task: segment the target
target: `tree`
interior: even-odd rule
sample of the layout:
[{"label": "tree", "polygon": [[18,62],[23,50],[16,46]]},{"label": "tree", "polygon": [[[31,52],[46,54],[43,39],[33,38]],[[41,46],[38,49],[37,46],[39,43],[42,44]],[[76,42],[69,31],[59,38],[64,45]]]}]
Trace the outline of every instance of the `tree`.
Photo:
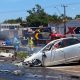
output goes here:
[{"label": "tree", "polygon": [[62,18],[61,17],[57,15],[54,15],[52,16],[54,20],[53,21],[54,23],[58,25],[58,24],[62,23]]},{"label": "tree", "polygon": [[76,15],[75,18],[75,19],[79,18],[80,20],[80,15]]},{"label": "tree", "polygon": [[30,14],[29,15],[26,19],[27,21],[27,25],[31,27],[39,27],[41,25],[45,26],[48,25],[49,18],[47,17],[49,17],[47,13],[43,11],[45,10],[43,9],[42,9],[40,5],[37,4],[35,8],[31,8],[33,9],[31,10],[26,11]]},{"label": "tree", "polygon": [[59,16],[61,20],[61,23],[68,22],[66,21],[72,20],[72,17],[67,17],[69,16],[64,17],[64,14],[62,14]]},{"label": "tree", "polygon": [[[58,25],[65,22],[63,21],[67,21],[66,22],[70,20],[72,20],[72,18],[67,16],[64,18],[64,16],[62,13],[60,16],[53,14],[55,15],[50,15],[46,13],[42,7],[40,5],[36,4],[34,8],[31,9],[33,10],[29,10],[27,11],[29,14],[29,16],[27,16],[25,21],[21,20],[23,19],[19,17],[20,18],[15,19],[5,20],[4,23],[12,23],[10,24],[15,23],[19,23],[24,27],[28,27],[26,26],[31,27],[38,27],[42,25],[44,26],[48,26],[49,22],[50,23],[57,25]],[[75,19],[76,18],[80,18],[80,15],[76,15]]]},{"label": "tree", "polygon": [[11,23],[9,24],[18,23],[22,23],[22,18],[18,17],[20,18],[14,19],[6,20],[2,23]]}]

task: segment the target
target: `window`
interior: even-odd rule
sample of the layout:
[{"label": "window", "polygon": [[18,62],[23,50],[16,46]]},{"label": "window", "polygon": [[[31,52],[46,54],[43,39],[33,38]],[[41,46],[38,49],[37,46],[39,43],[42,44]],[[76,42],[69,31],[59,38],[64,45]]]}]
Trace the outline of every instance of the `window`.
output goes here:
[{"label": "window", "polygon": [[64,45],[63,41],[59,41],[58,43],[54,44],[54,48],[60,48],[64,47]]},{"label": "window", "polygon": [[51,43],[50,45],[46,46],[43,50],[43,51],[47,51],[51,49],[52,45]]},{"label": "window", "polygon": [[46,46],[43,50],[44,51],[46,51],[51,50],[51,49],[57,41],[54,41],[54,42]]},{"label": "window", "polygon": [[69,46],[72,45],[79,43],[80,43],[80,41],[77,39],[66,39],[64,40],[63,41],[63,47]]},{"label": "window", "polygon": [[62,40],[59,42],[55,44],[54,43],[54,47],[58,48],[62,48],[65,47],[79,43],[80,43],[80,41],[78,39],[70,38],[71,39],[66,39]]}]

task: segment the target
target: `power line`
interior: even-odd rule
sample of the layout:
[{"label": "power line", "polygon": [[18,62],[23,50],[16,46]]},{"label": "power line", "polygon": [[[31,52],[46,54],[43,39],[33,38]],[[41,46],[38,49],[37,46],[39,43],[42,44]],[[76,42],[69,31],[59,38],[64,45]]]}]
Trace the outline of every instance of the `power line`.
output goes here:
[{"label": "power line", "polygon": [[[56,9],[61,16],[61,12],[58,7],[61,7],[65,5],[63,4],[64,5],[60,4],[54,5],[55,4],[51,5],[43,7],[43,8],[48,9],[46,8],[51,8],[51,7]],[[65,4],[66,6],[79,5],[80,5],[80,1],[79,3],[71,3]]]},{"label": "power line", "polygon": [[53,7],[55,8],[56,8],[56,9],[61,16],[61,13],[59,9],[58,8],[59,7]]},{"label": "power line", "polygon": [[[15,10],[11,11],[13,10],[9,11],[0,11],[0,14],[4,14],[11,13],[23,13],[28,11],[26,10],[22,9],[24,10]],[[63,5],[60,4],[54,5],[55,4],[43,7],[45,9],[49,8],[53,7],[51,8],[56,8],[56,10],[57,10],[59,14],[61,14],[60,9],[59,11],[58,7]],[[80,5],[80,3],[73,3],[69,4],[65,4],[68,6],[73,5]]]},{"label": "power line", "polygon": [[[56,8],[59,13],[60,13],[59,9],[56,7],[62,6],[62,4],[55,4],[57,5],[53,4],[48,6],[42,7],[46,9],[51,7]],[[0,13],[7,13],[12,12],[10,13],[15,12],[24,12],[28,11],[24,9],[22,10],[15,10],[11,11],[13,10],[9,11],[0,11]],[[64,4],[68,6],[71,5],[80,5],[80,3],[72,3],[70,4]]]}]

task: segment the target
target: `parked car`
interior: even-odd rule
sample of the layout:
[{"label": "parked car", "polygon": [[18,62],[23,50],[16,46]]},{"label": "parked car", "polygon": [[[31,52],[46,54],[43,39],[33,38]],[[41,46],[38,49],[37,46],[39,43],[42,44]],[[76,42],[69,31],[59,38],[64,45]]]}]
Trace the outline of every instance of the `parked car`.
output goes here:
[{"label": "parked car", "polygon": [[79,61],[80,59],[80,42],[77,38],[73,37],[69,37],[67,38],[63,38],[55,40],[54,40],[49,43],[44,47],[37,53],[34,54],[28,58],[27,57],[24,61],[24,65],[25,64],[29,66],[50,66],[62,64],[67,63],[69,63],[73,61]]}]

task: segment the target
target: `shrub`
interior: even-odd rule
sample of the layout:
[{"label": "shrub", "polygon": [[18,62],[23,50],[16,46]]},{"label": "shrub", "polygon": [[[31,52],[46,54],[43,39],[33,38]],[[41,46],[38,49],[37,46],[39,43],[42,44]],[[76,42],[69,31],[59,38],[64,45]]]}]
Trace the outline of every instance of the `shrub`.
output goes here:
[{"label": "shrub", "polygon": [[27,57],[28,55],[28,53],[23,51],[19,51],[21,52],[17,52],[17,57],[21,59],[23,59]]}]

